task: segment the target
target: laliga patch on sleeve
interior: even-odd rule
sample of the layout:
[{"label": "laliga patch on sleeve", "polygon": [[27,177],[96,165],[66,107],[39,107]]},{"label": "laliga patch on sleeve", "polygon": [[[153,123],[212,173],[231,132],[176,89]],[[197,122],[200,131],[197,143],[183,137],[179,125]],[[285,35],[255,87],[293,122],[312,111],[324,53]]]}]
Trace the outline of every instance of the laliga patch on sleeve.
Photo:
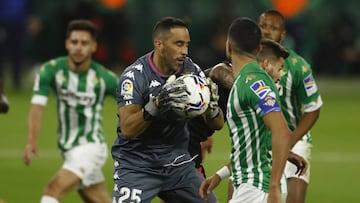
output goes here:
[{"label": "laliga patch on sleeve", "polygon": [[122,82],[121,87],[121,94],[124,98],[125,100],[132,99],[133,97],[133,82],[131,80],[127,79],[126,79]]},{"label": "laliga patch on sleeve", "polygon": [[257,80],[259,81],[255,81],[250,87],[253,92],[260,98],[263,99],[271,90],[269,86],[267,86],[263,80]]},{"label": "laliga patch on sleeve", "polygon": [[317,86],[311,74],[309,76],[305,77],[303,81],[307,96],[310,96],[318,91]]},{"label": "laliga patch on sleeve", "polygon": [[281,112],[281,109],[277,101],[274,96],[267,95],[266,97],[260,100],[258,104],[260,109],[264,116],[265,115],[270,112]]}]

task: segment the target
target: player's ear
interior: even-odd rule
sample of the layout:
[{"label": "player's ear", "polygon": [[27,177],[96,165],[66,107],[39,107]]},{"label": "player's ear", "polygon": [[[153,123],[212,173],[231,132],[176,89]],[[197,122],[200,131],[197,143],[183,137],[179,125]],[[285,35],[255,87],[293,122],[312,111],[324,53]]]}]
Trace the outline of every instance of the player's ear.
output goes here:
[{"label": "player's ear", "polygon": [[95,53],[97,49],[97,42],[94,42],[92,48],[92,53]]},{"label": "player's ear", "polygon": [[67,38],[65,41],[65,46],[66,50],[69,50],[70,42],[69,38],[68,40]]},{"label": "player's ear", "polygon": [[228,58],[230,58],[232,50],[231,44],[229,39],[227,39],[226,42],[226,54]]},{"label": "player's ear", "polygon": [[269,71],[269,63],[270,63],[268,59],[264,59],[261,63],[261,67],[267,72]]},{"label": "player's ear", "polygon": [[154,44],[154,48],[159,49],[161,49],[162,45],[162,41],[158,39],[154,39],[153,44]]},{"label": "player's ear", "polygon": [[286,35],[286,30],[283,30],[280,35],[280,41],[281,43],[284,39],[285,41]]}]

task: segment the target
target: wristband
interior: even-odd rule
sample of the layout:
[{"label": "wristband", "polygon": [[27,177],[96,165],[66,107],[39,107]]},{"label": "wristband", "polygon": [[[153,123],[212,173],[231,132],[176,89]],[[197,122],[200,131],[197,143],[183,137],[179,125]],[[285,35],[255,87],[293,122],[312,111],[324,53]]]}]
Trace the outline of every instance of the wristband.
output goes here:
[{"label": "wristband", "polygon": [[144,121],[150,121],[154,120],[155,116],[152,116],[147,110],[143,108],[142,110],[143,114],[143,117]]},{"label": "wristband", "polygon": [[227,166],[225,166],[223,167],[217,171],[216,172],[216,173],[221,179],[222,180],[226,178],[230,177],[231,173],[230,175],[230,171]]},{"label": "wristband", "polygon": [[220,114],[219,107],[218,107],[214,110],[213,110],[209,116],[210,116],[210,119],[213,119],[219,116]]}]

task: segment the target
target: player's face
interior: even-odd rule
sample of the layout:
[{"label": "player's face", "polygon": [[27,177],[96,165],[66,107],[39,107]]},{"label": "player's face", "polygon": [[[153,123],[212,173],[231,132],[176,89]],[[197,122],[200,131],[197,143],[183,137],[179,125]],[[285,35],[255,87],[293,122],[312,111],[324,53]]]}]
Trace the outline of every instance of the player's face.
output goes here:
[{"label": "player's face", "polygon": [[179,69],[183,64],[185,59],[188,54],[188,49],[190,41],[189,31],[185,28],[178,27],[180,28],[173,28],[169,31],[171,32],[170,37],[165,40],[162,42],[163,46],[161,46],[160,52],[161,54],[164,66],[171,71],[175,71]]},{"label": "player's face", "polygon": [[262,14],[259,19],[259,21],[258,23],[261,30],[264,38],[271,39],[275,41],[280,43],[285,37],[286,32],[285,32],[283,23],[280,17],[276,16],[277,15],[266,14]]},{"label": "player's face", "polygon": [[281,77],[281,71],[283,68],[284,63],[284,59],[281,57],[276,60],[272,61],[268,63],[268,67],[266,69],[268,73],[275,82],[279,81]]},{"label": "player's face", "polygon": [[82,64],[90,60],[93,53],[95,52],[96,48],[96,43],[92,38],[89,32],[85,31],[77,30],[73,30],[70,35],[66,41],[66,48],[71,61],[77,66]]}]

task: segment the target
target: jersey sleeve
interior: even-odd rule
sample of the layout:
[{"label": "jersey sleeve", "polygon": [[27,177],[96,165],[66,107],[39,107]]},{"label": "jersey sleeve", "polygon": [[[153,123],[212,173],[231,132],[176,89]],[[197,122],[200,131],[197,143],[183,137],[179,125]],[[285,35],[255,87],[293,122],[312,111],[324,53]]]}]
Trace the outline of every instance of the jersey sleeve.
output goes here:
[{"label": "jersey sleeve", "polygon": [[310,112],[314,111],[318,109],[322,106],[322,100],[316,82],[312,73],[312,70],[309,64],[302,58],[298,56],[292,61],[294,66],[296,66],[294,70],[296,70],[295,74],[296,84],[297,86],[295,94],[299,96],[299,100],[303,106],[304,113],[305,112]]},{"label": "jersey sleeve", "polygon": [[248,82],[246,86],[248,94],[248,101],[249,105],[255,109],[257,114],[261,117],[262,117],[271,112],[281,112],[281,109],[278,95],[277,94],[275,85],[272,80],[264,75],[263,77],[260,75],[261,76]]},{"label": "jersey sleeve", "polygon": [[144,96],[144,91],[146,91],[144,74],[142,70],[143,65],[141,64],[136,64],[138,65],[133,65],[125,69],[125,70],[121,76],[120,76],[117,87],[116,94],[118,104],[119,108],[121,106],[133,104],[142,104],[144,103],[143,94]]},{"label": "jersey sleeve", "polygon": [[32,104],[36,104],[45,106],[47,103],[48,96],[51,90],[51,88],[54,78],[54,74],[52,70],[54,68],[48,63],[46,63],[40,68],[35,77],[33,88],[33,95],[31,101]]},{"label": "jersey sleeve", "polygon": [[106,93],[107,95],[111,95],[112,97],[116,98],[116,90],[118,83],[118,79],[116,75],[116,74],[109,70],[106,70],[106,79],[105,77],[106,85]]}]

